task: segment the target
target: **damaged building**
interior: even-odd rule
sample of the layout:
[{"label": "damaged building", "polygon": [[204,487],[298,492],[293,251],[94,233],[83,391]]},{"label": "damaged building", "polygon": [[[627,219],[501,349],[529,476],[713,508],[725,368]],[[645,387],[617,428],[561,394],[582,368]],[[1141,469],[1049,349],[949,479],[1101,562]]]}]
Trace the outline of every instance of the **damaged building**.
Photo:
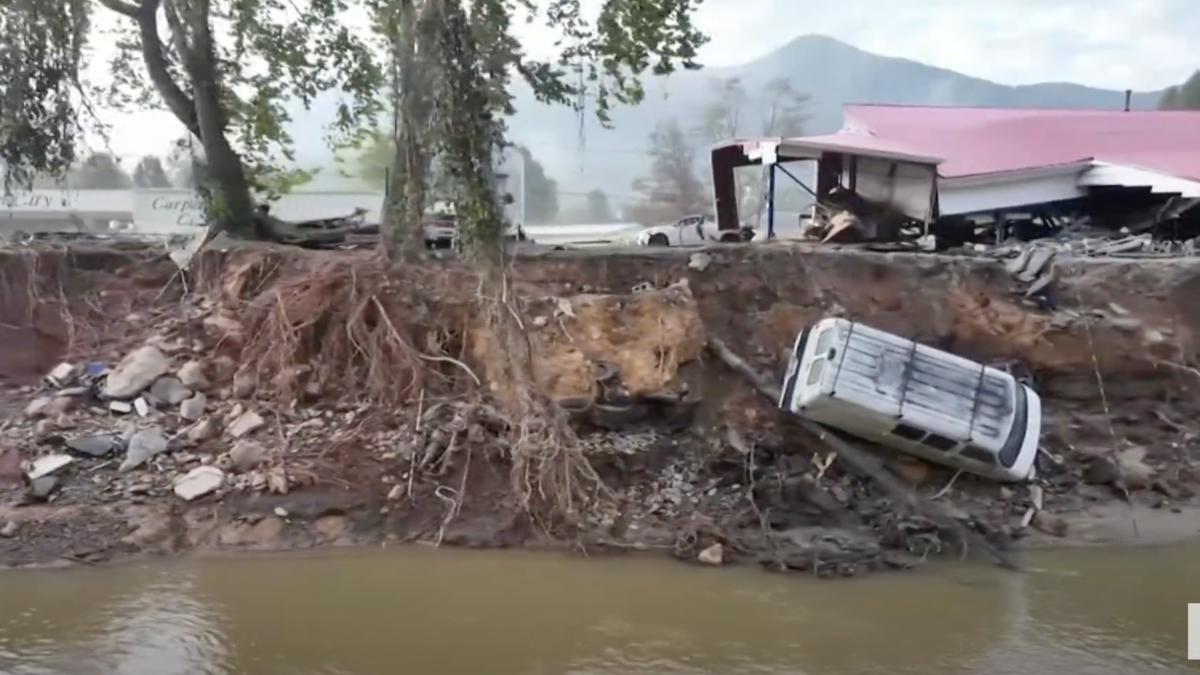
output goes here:
[{"label": "damaged building", "polygon": [[[814,199],[810,236],[825,241],[892,241],[910,239],[945,248],[1054,237],[1081,240],[1088,237],[1124,237],[1123,250],[1161,250],[1160,242],[1191,241],[1200,231],[1200,113],[1188,111],[1033,110],[882,105],[846,105],[843,129],[836,133],[792,139],[737,139],[717,146],[712,153],[715,206],[721,229],[736,228],[739,223],[733,177],[736,167],[765,165],[768,184],[767,219],[768,237],[776,230],[773,196],[776,180],[796,180]],[[815,184],[807,185],[787,163],[806,160],[816,162]]]}]

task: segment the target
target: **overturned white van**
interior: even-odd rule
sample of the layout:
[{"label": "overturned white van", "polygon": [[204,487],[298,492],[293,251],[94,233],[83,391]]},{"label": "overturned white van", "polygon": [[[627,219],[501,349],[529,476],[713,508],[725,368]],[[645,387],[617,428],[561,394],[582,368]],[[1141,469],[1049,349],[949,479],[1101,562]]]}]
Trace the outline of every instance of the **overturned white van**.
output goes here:
[{"label": "overturned white van", "polygon": [[796,338],[780,400],[780,407],[829,427],[945,465],[1003,481],[1027,481],[1035,477],[1042,413],[1039,395],[1007,373],[850,320],[830,318],[802,331]]}]

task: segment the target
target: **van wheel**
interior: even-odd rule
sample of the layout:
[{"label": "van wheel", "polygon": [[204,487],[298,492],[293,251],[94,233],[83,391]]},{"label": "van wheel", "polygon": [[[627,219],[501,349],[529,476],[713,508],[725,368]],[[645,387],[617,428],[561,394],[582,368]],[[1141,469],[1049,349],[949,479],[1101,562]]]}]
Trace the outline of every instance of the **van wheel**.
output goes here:
[{"label": "van wheel", "polygon": [[738,243],[744,241],[738,234],[732,233],[726,233],[721,236],[719,241],[722,243]]},{"label": "van wheel", "polygon": [[665,234],[659,233],[654,233],[648,239],[648,246],[669,246],[669,240]]}]

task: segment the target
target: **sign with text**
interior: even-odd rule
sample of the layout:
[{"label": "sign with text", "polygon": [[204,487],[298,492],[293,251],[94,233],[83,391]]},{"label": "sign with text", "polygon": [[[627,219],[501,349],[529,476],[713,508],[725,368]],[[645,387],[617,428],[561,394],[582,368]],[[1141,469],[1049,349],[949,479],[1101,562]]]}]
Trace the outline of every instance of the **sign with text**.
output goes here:
[{"label": "sign with text", "polygon": [[62,190],[34,190],[0,195],[0,202],[4,209],[18,212],[36,211],[40,212],[71,211],[73,200],[70,192]]},{"label": "sign with text", "polygon": [[206,225],[205,203],[194,191],[166,189],[152,190],[134,190],[133,209],[133,222],[137,231],[151,233],[185,233]]},{"label": "sign with text", "polygon": [[1188,660],[1200,660],[1200,603],[1188,603],[1188,610],[1187,640],[1188,644]]}]

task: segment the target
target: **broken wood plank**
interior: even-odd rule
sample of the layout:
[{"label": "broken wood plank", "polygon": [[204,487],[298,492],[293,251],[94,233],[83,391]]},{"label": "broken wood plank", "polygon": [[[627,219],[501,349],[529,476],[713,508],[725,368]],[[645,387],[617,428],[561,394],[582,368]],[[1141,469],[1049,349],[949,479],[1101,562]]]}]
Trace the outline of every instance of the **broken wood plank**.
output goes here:
[{"label": "broken wood plank", "polygon": [[[885,490],[899,503],[932,522],[941,532],[959,541],[968,552],[972,549],[984,552],[998,565],[1006,569],[1020,570],[1021,566],[1012,554],[1001,550],[980,534],[969,529],[941,504],[923,499],[885,469],[881,462],[862,449],[840,438],[821,425],[780,408],[780,412],[796,423],[806,432],[825,445],[859,474],[872,480]],[[780,389],[770,380],[729,349],[727,345],[717,338],[709,338],[708,347],[725,365],[748,381],[760,394],[777,404],[780,397]]]}]

